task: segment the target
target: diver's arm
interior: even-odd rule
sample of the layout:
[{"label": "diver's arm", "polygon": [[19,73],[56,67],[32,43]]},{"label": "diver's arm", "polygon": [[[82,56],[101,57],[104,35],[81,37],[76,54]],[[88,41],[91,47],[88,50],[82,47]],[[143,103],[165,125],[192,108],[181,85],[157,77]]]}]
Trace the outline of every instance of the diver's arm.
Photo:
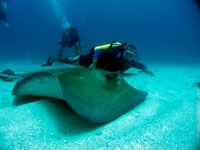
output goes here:
[{"label": "diver's arm", "polygon": [[90,66],[89,67],[89,68],[94,69],[96,68],[96,63],[97,65],[98,58],[93,58],[93,60]]},{"label": "diver's arm", "polygon": [[145,70],[148,70],[147,66],[141,63],[137,62],[133,60],[130,62],[130,66],[134,68]]},{"label": "diver's arm", "polygon": [[96,68],[96,65],[98,61],[98,59],[100,55],[102,50],[100,49],[95,51],[94,51],[92,63],[89,67],[90,68]]},{"label": "diver's arm", "polygon": [[130,66],[134,68],[140,69],[147,74],[154,76],[153,72],[149,70],[147,66],[144,64],[137,62],[133,60],[130,62]]}]

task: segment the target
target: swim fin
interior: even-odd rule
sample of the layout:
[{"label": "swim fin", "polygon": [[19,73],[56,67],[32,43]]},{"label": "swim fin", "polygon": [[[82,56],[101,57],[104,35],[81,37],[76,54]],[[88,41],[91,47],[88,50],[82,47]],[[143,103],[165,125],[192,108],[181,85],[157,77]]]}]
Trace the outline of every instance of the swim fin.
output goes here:
[{"label": "swim fin", "polygon": [[52,63],[50,61],[52,58],[52,56],[50,56],[45,64],[42,65],[42,67],[48,66],[52,66]]}]

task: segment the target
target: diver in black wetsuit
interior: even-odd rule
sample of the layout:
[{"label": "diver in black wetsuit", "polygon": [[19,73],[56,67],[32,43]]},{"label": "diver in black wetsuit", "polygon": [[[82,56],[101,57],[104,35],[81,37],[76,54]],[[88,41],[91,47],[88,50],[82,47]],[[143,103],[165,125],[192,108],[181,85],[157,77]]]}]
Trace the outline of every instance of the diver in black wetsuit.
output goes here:
[{"label": "diver in black wetsuit", "polygon": [[[146,73],[153,75],[153,73],[152,72],[148,70],[147,66],[141,63],[137,62],[136,57],[137,59],[137,54],[136,47],[132,45],[126,46],[120,43],[116,42],[113,43],[101,46],[94,47],[89,54],[78,56],[80,57],[69,58],[71,57],[66,57],[61,61],[64,63],[75,64],[86,67],[92,68],[103,69],[107,71],[116,72],[123,72],[132,67],[136,68],[141,69]],[[48,63],[52,65],[53,61],[53,57],[50,57],[47,62]]]},{"label": "diver in black wetsuit", "polygon": [[137,54],[136,47],[132,45],[127,46],[127,49],[125,46],[121,45],[121,46],[113,48],[108,50],[98,49],[94,50],[90,53],[86,55],[81,56],[77,59],[74,59],[73,62],[74,63],[78,62],[80,66],[82,66],[92,68],[103,69],[107,71],[116,72],[123,72],[127,70],[132,67],[134,68],[141,69],[145,72],[149,74],[152,74],[152,72],[148,70],[147,66],[143,64],[136,61]]},{"label": "diver in black wetsuit", "polygon": [[0,22],[1,20],[5,22],[4,25],[6,27],[8,27],[9,26],[7,18],[7,0],[0,0]]}]

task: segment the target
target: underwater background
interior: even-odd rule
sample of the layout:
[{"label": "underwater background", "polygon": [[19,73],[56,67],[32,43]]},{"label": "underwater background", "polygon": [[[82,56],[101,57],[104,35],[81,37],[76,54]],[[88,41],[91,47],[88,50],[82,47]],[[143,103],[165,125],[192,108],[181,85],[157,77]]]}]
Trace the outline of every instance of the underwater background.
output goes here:
[{"label": "underwater background", "polygon": [[[127,42],[136,46],[140,57],[140,61],[146,62],[159,63],[163,62],[170,63],[200,63],[200,9],[199,0],[112,0],[36,0],[32,1],[28,0],[8,0],[8,20],[10,25],[7,29],[3,26],[3,22],[0,22],[0,57],[1,61],[15,61],[13,62],[29,61],[43,64],[47,57],[51,55],[57,55],[59,47],[59,43],[62,37],[62,19],[65,18],[69,23],[77,28],[81,38],[83,54],[88,53],[93,46],[109,43],[114,40],[122,42]],[[65,48],[64,55],[73,56],[74,54],[74,49]]]},{"label": "underwater background", "polygon": [[[9,28],[4,27],[3,21],[0,21],[0,70],[2,71],[9,68],[15,71],[17,79],[11,82],[4,82],[7,80],[2,80],[4,76],[0,77],[0,150],[27,149],[85,149],[89,150],[98,149],[129,149],[188,150],[200,150],[200,66],[200,0],[79,0],[8,0],[8,16]],[[41,88],[35,88],[31,86],[26,86],[26,82],[19,81],[19,74],[42,71],[38,77],[44,77],[45,70],[60,69],[64,72],[71,69],[75,66],[57,64],[49,67],[41,67],[49,56],[56,56],[60,47],[59,43],[62,39],[63,25],[64,19],[77,28],[81,39],[83,54],[88,53],[93,46],[110,43],[114,40],[122,42],[127,42],[136,46],[139,54],[139,61],[147,65],[155,76],[150,76],[137,69],[130,69],[122,78],[132,87],[149,93],[145,100],[125,114],[110,122],[100,125],[89,123],[71,110],[67,103],[50,98],[40,97],[17,97],[12,94],[15,86],[20,82],[25,85],[25,90],[31,91],[35,95],[37,91],[47,93],[47,97],[54,96],[52,93],[59,94],[58,89],[62,89],[64,81],[69,79],[64,77],[55,88],[48,88],[55,85],[54,80],[44,84]],[[73,84],[78,89],[93,89],[100,86],[96,86],[102,77],[97,74],[89,71],[96,78],[94,83],[91,77],[87,79],[87,84]],[[64,55],[69,56],[74,56],[74,48],[64,48]],[[37,86],[37,81],[33,77],[30,81]],[[47,77],[38,81],[39,84],[49,78]],[[114,97],[123,95],[123,92],[118,94],[112,94]],[[91,96],[95,96],[96,92],[90,92]],[[84,104],[82,108],[88,111]],[[83,94],[83,99],[88,99]],[[81,73],[80,76],[78,79],[82,80]],[[74,87],[68,91],[73,91]],[[64,95],[67,93],[62,90]],[[104,95],[101,90],[100,94]],[[55,75],[54,79],[58,79]]]}]

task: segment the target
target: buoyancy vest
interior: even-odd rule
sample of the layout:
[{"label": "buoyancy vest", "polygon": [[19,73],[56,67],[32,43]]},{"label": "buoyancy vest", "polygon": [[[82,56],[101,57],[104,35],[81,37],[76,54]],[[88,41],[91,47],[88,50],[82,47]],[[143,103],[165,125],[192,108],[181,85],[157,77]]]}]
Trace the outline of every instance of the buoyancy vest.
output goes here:
[{"label": "buoyancy vest", "polygon": [[113,41],[112,43],[99,46],[93,47],[91,50],[92,54],[93,53],[98,50],[105,50],[116,49],[120,49],[118,50],[122,51],[126,50],[126,42],[125,44],[121,44],[123,43]]}]

